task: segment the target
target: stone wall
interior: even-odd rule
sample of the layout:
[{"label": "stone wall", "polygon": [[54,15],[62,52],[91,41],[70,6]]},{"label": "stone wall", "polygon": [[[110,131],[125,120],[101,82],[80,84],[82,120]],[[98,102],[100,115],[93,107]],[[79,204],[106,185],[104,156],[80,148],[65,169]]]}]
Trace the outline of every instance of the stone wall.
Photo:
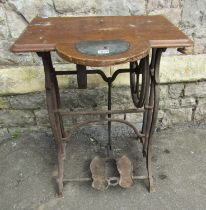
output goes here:
[{"label": "stone wall", "polygon": [[36,16],[45,16],[88,15],[147,15],[160,14],[164,15],[194,40],[194,46],[193,53],[197,54],[200,53],[206,53],[206,45],[205,41],[206,37],[206,0],[103,0],[47,0],[0,0],[0,64],[21,64],[29,65],[38,64],[39,62],[35,54],[14,55],[8,51],[9,47],[25,28],[30,21]]},{"label": "stone wall", "polygon": [[[206,94],[205,90],[206,86],[206,82],[189,82],[191,83],[165,84],[160,86],[161,94],[160,107],[158,117],[157,129],[164,129],[175,125],[192,124],[198,124],[205,123],[206,115]],[[20,130],[25,128],[36,129],[46,129],[50,127],[45,102],[45,93],[43,92],[11,96],[4,96],[0,97],[0,136],[10,133],[15,133]],[[75,111],[84,110],[82,109],[91,110],[106,109],[107,103],[107,87],[100,87],[84,90],[73,89],[61,91],[62,103],[62,107]],[[112,97],[113,109],[134,108],[130,96],[130,91],[128,86],[123,86],[121,87],[115,87],[113,90]],[[142,114],[128,114],[126,118],[137,125],[141,126],[142,118]],[[67,117],[64,122],[66,128],[70,127],[73,123],[79,122],[86,119],[81,116],[78,118],[68,119]],[[119,118],[123,119],[124,115],[118,115]]]},{"label": "stone wall", "polygon": [[[17,128],[29,127],[33,129],[47,128],[49,127],[46,108],[45,106],[44,77],[40,59],[34,53],[22,54],[12,54],[9,50],[10,46],[35,16],[62,16],[103,15],[147,15],[160,14],[164,15],[189,36],[194,42],[194,46],[191,50],[191,55],[187,56],[182,55],[174,50],[167,50],[162,59],[160,72],[161,90],[161,94],[160,109],[158,119],[158,128],[166,128],[177,124],[194,123],[204,123],[206,119],[206,111],[204,111],[206,100],[205,87],[206,89],[206,64],[206,0],[103,0],[8,0],[0,0],[0,106],[0,136],[7,134],[9,130],[14,133]],[[71,109],[79,109],[85,107],[89,109],[105,108],[106,104],[106,88],[104,83],[97,77],[89,78],[89,89],[84,91],[72,89],[68,92],[68,88],[76,86],[75,78],[60,77],[60,85],[62,89],[63,100],[63,104]],[[130,93],[128,90],[128,77],[122,76],[115,82],[113,92],[114,108],[121,108],[132,106],[131,101],[128,103]],[[62,70],[74,69],[73,65],[68,65],[53,53],[52,57],[57,69]],[[140,122],[140,116],[133,116],[126,116],[131,120],[138,123]],[[114,70],[113,66],[112,68],[103,68],[106,74],[111,75]],[[69,126],[75,119],[66,122]]]}]

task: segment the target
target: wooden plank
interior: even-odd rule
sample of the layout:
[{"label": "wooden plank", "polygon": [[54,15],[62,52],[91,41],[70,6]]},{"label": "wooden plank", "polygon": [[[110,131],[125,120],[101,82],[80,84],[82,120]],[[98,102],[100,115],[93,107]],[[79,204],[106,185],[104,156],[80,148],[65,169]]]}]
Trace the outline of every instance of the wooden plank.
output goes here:
[{"label": "wooden plank", "polygon": [[188,47],[192,45],[192,41],[181,31],[163,16],[158,15],[156,16],[116,16],[94,17],[96,16],[88,17],[56,17],[44,18],[38,17],[33,20],[11,48],[11,52],[28,52],[51,51],[55,51],[57,43],[73,43],[79,40],[89,40],[102,39],[106,36],[115,38],[116,39],[120,36],[127,37],[131,34],[141,37],[149,41],[151,47],[162,48],[177,48]]}]

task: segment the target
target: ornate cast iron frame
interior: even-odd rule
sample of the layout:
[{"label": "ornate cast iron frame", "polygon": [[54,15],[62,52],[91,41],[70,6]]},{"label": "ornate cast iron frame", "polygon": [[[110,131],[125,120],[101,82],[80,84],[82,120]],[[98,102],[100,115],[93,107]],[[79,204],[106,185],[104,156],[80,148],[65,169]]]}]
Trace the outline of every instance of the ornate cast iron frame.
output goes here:
[{"label": "ornate cast iron frame", "polygon": [[[86,70],[86,66],[76,65],[76,70],[72,71],[55,71],[52,62],[50,52],[39,52],[38,54],[42,59],[44,67],[45,77],[46,99],[48,112],[51,125],[58,151],[58,175],[57,179],[58,189],[58,194],[61,196],[63,192],[63,183],[67,181],[84,181],[91,180],[91,178],[73,179],[64,179],[63,172],[64,174],[64,160],[66,156],[65,151],[65,147],[71,136],[77,129],[91,123],[100,123],[106,121],[108,122],[108,151],[112,150],[111,133],[111,122],[117,122],[124,123],[131,127],[143,145],[143,154],[146,158],[147,176],[134,176],[133,179],[148,179],[149,183],[149,191],[151,192],[155,190],[153,181],[151,160],[152,156],[152,137],[157,119],[159,100],[159,70],[161,55],[167,49],[159,48],[153,48],[152,53],[151,60],[149,65],[149,55],[139,61],[131,62],[129,69],[117,69],[111,77],[107,77],[102,70]],[[97,74],[101,76],[104,81],[108,83],[108,111],[80,112],[72,112],[61,109],[60,97],[58,84],[57,75],[77,75],[78,88],[87,88],[87,74]],[[112,83],[120,73],[130,73],[130,80],[131,96],[136,109],[116,110],[111,110],[111,95]],[[64,129],[62,117],[65,116],[76,116],[79,115],[96,115],[100,117],[95,120],[88,120],[75,125],[67,133]],[[143,113],[143,123],[141,132],[138,131],[136,127],[125,119],[117,119],[112,117],[113,114],[140,113],[139,112]],[[141,76],[141,85],[140,82],[140,74]]]}]

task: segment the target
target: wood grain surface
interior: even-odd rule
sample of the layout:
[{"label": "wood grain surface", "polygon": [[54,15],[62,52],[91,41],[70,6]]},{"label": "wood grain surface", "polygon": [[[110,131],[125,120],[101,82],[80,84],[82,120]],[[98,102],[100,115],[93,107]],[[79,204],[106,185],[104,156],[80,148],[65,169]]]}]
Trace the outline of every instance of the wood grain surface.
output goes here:
[{"label": "wood grain surface", "polygon": [[118,39],[122,37],[128,38],[131,34],[146,40],[147,40],[152,48],[182,48],[191,46],[192,42],[186,35],[164,17],[159,15],[155,16],[107,16],[103,17],[99,16],[83,17],[53,17],[45,18],[37,17],[31,22],[22,34],[16,41],[11,48],[11,52],[31,52],[54,51],[56,50],[56,46],[63,42],[68,44],[84,40],[89,40],[104,39],[105,36],[109,37],[113,37],[113,39]]},{"label": "wood grain surface", "polygon": [[[124,37],[120,36],[120,40],[125,41],[127,41],[130,45],[128,50],[124,52],[114,55],[95,55],[97,56],[91,55],[83,54],[77,50],[75,46],[76,42],[72,43],[73,42],[67,43],[60,43],[56,45],[56,50],[60,57],[72,63],[81,64],[81,65],[90,66],[100,67],[114,65],[138,60],[144,57],[149,54],[150,46],[149,42],[131,34],[129,35],[131,36]],[[104,40],[111,40],[112,36],[104,36]],[[97,42],[99,39],[97,36],[95,39]]]}]

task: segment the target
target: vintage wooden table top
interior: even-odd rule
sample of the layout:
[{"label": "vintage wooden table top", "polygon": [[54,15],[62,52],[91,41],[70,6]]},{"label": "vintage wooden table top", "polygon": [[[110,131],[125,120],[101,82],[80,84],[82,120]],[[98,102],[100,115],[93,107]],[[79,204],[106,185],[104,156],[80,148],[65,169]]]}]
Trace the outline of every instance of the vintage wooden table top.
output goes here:
[{"label": "vintage wooden table top", "polygon": [[132,32],[141,37],[149,41],[151,47],[161,48],[180,47],[187,47],[192,45],[192,41],[183,33],[163,16],[106,16],[104,17],[57,17],[43,18],[37,17],[30,23],[24,32],[14,44],[11,48],[12,52],[21,52],[54,51],[57,43],[68,43],[77,40],[95,40],[97,37],[100,38],[106,34],[114,37],[125,36],[127,37],[130,32]]},{"label": "vintage wooden table top", "polygon": [[[61,57],[71,62],[84,65],[93,66],[105,66],[127,62],[140,59],[146,55],[150,48],[182,48],[192,46],[192,41],[187,36],[163,16],[158,15],[156,16],[109,16],[71,17],[54,17],[44,18],[38,17],[33,20],[11,48],[11,51],[16,53],[21,52],[40,52],[57,51]],[[81,41],[100,41],[103,40],[121,40],[129,43],[131,47],[129,50],[122,53],[110,56],[95,56],[83,54],[76,49],[76,44]]]}]

